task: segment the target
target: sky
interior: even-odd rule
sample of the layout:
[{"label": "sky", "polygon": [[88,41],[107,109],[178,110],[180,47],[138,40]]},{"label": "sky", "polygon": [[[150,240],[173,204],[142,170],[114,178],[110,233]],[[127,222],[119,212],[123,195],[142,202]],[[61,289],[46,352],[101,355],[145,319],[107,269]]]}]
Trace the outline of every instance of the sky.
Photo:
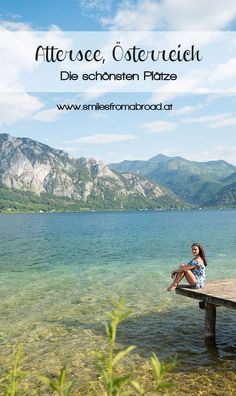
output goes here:
[{"label": "sky", "polygon": [[[170,156],[180,156],[190,160],[203,161],[223,159],[236,165],[236,142],[235,138],[236,120],[236,94],[231,92],[227,94],[215,93],[197,93],[195,80],[190,94],[172,94],[165,98],[161,93],[146,92],[140,93],[123,92],[119,93],[112,92],[87,98],[81,93],[51,93],[29,92],[6,94],[0,94],[0,133],[8,133],[13,136],[28,137],[59,149],[63,149],[75,157],[92,157],[108,163],[119,162],[123,160],[148,159],[160,153]],[[212,0],[164,0],[160,1],[148,0],[131,1],[65,0],[43,0],[39,2],[0,0],[0,29],[19,31],[24,30],[44,30],[57,29],[61,31],[124,31],[128,30],[181,31],[236,31],[236,2],[231,0],[215,0],[212,8]],[[164,103],[173,105],[173,111],[90,111],[78,113],[78,111],[58,111],[55,105],[66,103],[98,103]],[[235,76],[235,57],[232,53],[231,69],[225,69],[229,76]]]}]

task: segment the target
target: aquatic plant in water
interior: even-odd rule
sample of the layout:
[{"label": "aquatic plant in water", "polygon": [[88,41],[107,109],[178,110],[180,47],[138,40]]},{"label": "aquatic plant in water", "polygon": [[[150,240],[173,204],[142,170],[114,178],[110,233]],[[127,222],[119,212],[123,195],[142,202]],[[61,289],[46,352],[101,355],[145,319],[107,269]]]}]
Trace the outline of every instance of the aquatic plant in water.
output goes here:
[{"label": "aquatic plant in water", "polygon": [[72,388],[74,384],[74,381],[66,382],[66,369],[67,368],[63,367],[60,372],[59,376],[55,379],[53,380],[46,376],[40,376],[41,381],[54,391],[59,396],[68,396],[71,394]]},{"label": "aquatic plant in water", "polygon": [[27,373],[23,371],[22,371],[21,367],[23,355],[23,346],[18,344],[15,354],[13,362],[12,367],[9,371],[4,377],[0,379],[0,387],[4,392],[4,396],[23,396],[27,394],[21,390],[20,389],[21,379],[25,377],[26,377]]},{"label": "aquatic plant in water", "polygon": [[122,376],[117,376],[115,373],[115,369],[119,362],[125,357],[133,350],[135,349],[135,346],[130,346],[125,349],[118,352],[116,354],[114,353],[116,340],[117,328],[121,322],[128,318],[130,314],[130,310],[126,308],[122,299],[120,299],[113,310],[108,314],[110,322],[105,324],[105,328],[109,343],[108,353],[100,352],[92,352],[97,362],[98,366],[103,382],[105,392],[104,395],[109,396],[122,395],[122,389],[127,382],[131,379],[131,375],[129,374]]},{"label": "aquatic plant in water", "polygon": [[[175,358],[168,364],[161,363],[155,354],[151,357],[151,361],[153,372],[153,377],[154,381],[148,387],[146,391],[144,385],[135,380],[132,373],[128,373],[120,376],[117,372],[117,367],[123,359],[129,355],[136,347],[132,345],[124,349],[116,352],[116,339],[118,326],[126,319],[130,316],[131,311],[126,307],[123,299],[120,299],[115,305],[113,310],[108,314],[109,320],[105,325],[105,329],[108,340],[108,349],[106,352],[100,351],[95,351],[92,353],[99,371],[101,382],[99,381],[100,390],[96,391],[91,391],[89,395],[108,396],[120,396],[137,395],[142,396],[146,394],[159,395],[163,395],[163,391],[167,388],[174,386],[172,383],[165,381],[164,377],[171,369],[175,367],[176,363]],[[16,352],[12,367],[9,371],[0,381],[0,386],[4,391],[4,396],[26,396],[31,394],[24,392],[21,388],[21,380],[28,374],[21,369],[23,354],[23,347],[19,346]],[[43,383],[52,391],[54,395],[61,396],[67,396],[74,395],[79,396],[80,392],[75,387],[75,381],[66,380],[66,368],[62,367],[60,374],[53,379],[47,376],[39,375],[39,379]]]},{"label": "aquatic plant in water", "polygon": [[[102,393],[97,393],[106,396],[126,396],[135,393],[128,390],[132,387],[136,394],[141,396],[145,394],[144,386],[137,381],[132,379],[132,374],[127,374],[123,376],[117,376],[115,372],[116,367],[120,361],[132,352],[136,347],[132,345],[123,350],[119,351],[115,354],[115,346],[117,330],[119,324],[129,317],[131,312],[125,306],[124,300],[120,299],[113,310],[108,314],[110,322],[105,324],[106,335],[107,335],[109,342],[108,353],[100,352],[94,352],[93,354],[96,359],[103,383]],[[164,381],[164,377],[167,372],[176,366],[176,360],[174,359],[168,364],[161,363],[155,354],[151,357],[151,362],[153,370],[154,383],[152,393],[158,395],[162,390],[173,386],[173,384]],[[128,389],[124,390],[126,384]]]}]

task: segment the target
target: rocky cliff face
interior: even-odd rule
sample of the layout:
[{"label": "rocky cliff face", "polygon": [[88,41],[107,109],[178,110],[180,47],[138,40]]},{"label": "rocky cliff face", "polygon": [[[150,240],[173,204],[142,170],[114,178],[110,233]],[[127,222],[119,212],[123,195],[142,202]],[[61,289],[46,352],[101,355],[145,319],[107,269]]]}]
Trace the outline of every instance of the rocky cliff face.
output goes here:
[{"label": "rocky cliff face", "polygon": [[102,201],[111,200],[117,200],[122,196],[128,199],[139,198],[155,201],[166,199],[172,206],[176,206],[183,204],[172,193],[152,182],[147,180],[140,176],[127,173],[121,175],[117,172],[110,170],[102,161],[98,161],[94,159],[81,158],[77,159],[71,157],[62,150],[57,150],[28,138],[18,138],[5,134],[0,134],[0,184],[11,189],[25,191],[29,191],[39,195],[45,193],[60,197],[65,197],[86,202],[90,199]]}]

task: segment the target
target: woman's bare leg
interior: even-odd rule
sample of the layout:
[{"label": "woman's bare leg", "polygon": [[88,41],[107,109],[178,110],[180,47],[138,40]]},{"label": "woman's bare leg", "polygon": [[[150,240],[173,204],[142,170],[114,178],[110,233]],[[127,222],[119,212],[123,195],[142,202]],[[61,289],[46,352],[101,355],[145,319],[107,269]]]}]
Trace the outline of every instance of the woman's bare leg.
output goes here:
[{"label": "woman's bare leg", "polygon": [[167,291],[171,291],[175,290],[179,283],[181,281],[185,274],[183,273],[176,273],[176,274],[172,283],[167,289]]},{"label": "woman's bare leg", "polygon": [[[171,291],[175,290],[179,283],[181,281],[185,274],[183,273],[176,273],[174,277],[174,279],[172,283],[167,289],[167,291]],[[179,267],[179,269],[183,266],[186,264],[181,264]]]},{"label": "woman's bare leg", "polygon": [[189,270],[185,272],[185,277],[188,282],[190,285],[191,286],[195,286],[197,282],[196,278],[192,271],[190,270]]},{"label": "woman's bare leg", "polygon": [[176,274],[172,283],[167,289],[167,291],[174,291],[177,287],[180,282],[184,276],[190,285],[191,286],[195,286],[197,282],[195,276],[192,272],[191,270],[188,270],[183,273],[178,273]]}]

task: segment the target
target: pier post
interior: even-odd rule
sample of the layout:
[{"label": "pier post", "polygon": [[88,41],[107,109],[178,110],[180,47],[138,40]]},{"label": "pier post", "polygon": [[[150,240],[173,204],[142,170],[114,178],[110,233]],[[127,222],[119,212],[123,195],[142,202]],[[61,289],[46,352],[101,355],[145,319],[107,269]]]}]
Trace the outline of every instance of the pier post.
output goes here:
[{"label": "pier post", "polygon": [[188,285],[181,285],[176,288],[176,293],[183,296],[188,297],[195,299],[200,300],[199,308],[205,309],[205,330],[204,332],[206,344],[213,346],[215,345],[216,321],[216,308],[221,306],[227,308],[236,309],[236,287],[235,289],[236,280],[235,278],[222,280],[222,279],[216,281],[210,282],[203,288],[197,289],[193,289]]},{"label": "pier post", "polygon": [[215,339],[215,333],[216,315],[216,307],[215,305],[210,303],[206,303],[205,308],[205,337],[206,339],[211,340]]}]

